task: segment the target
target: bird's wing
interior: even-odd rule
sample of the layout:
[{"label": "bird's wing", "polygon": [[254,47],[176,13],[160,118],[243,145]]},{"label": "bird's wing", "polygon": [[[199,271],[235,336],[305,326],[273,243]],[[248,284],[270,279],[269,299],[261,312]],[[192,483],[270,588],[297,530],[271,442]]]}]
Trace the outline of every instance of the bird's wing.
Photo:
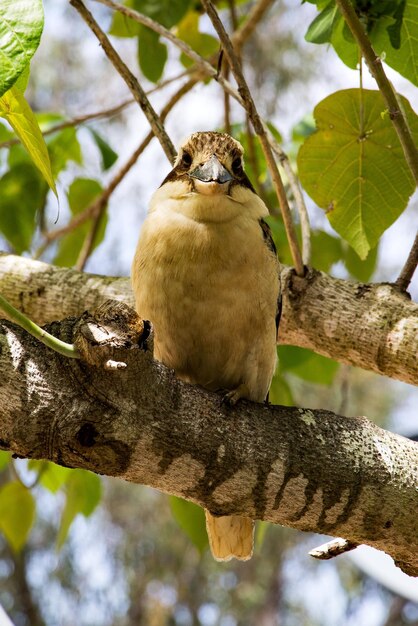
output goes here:
[{"label": "bird's wing", "polygon": [[280,265],[277,258],[277,251],[272,235],[271,230],[269,226],[265,220],[262,219],[259,221],[265,243],[270,251],[273,252],[276,257],[277,261],[278,275],[278,280],[279,286],[277,303],[276,316],[276,323],[277,337],[278,333],[281,315],[282,309],[282,295],[281,284]]}]

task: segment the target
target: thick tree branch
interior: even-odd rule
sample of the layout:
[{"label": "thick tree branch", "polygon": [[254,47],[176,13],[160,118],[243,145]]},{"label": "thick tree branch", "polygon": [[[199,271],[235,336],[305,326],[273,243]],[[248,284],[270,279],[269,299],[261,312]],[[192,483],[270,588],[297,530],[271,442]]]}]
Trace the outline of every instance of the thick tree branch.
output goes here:
[{"label": "thick tree branch", "polygon": [[[341,362],[360,367],[412,384],[418,385],[418,305],[390,284],[363,284],[334,278],[311,269],[305,278],[296,277],[289,268],[284,268],[282,276],[282,283],[284,287],[284,303],[279,335],[280,343],[305,347]],[[0,292],[15,306],[36,322],[42,324],[71,315],[79,315],[85,310],[92,310],[109,298],[120,300],[132,305],[133,299],[129,279],[94,275],[57,267],[22,257],[0,253]]]},{"label": "thick tree branch", "polygon": [[[84,360],[70,360],[50,351],[20,328],[6,321],[0,327],[0,447],[22,457],[49,459],[70,467],[78,467],[140,483],[189,499],[219,515],[238,514],[306,530],[342,536],[355,543],[365,543],[387,552],[403,570],[411,575],[418,575],[418,444],[383,430],[364,418],[346,418],[328,412],[241,402],[233,409],[223,406],[218,395],[178,381],[173,372],[152,359],[152,335],[149,324],[140,320],[133,310],[117,303],[118,307],[102,307],[93,319],[89,314],[54,323],[49,330],[64,340],[75,342]],[[103,366],[109,359],[128,363],[125,370],[107,371]]]}]

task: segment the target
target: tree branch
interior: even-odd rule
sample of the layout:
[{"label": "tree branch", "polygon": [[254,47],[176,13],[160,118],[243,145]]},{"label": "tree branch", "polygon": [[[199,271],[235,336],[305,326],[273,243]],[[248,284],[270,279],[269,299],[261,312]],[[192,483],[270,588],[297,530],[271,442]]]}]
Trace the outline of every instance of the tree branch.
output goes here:
[{"label": "tree branch", "polygon": [[418,264],[418,231],[416,236],[406,262],[398,278],[395,283],[400,290],[401,291],[406,292],[414,274]]},{"label": "tree branch", "polygon": [[[418,498],[417,483],[418,444],[383,430],[364,418],[346,418],[326,411],[270,406],[242,401],[233,409],[223,406],[218,395],[177,380],[173,372],[152,358],[152,335],[149,324],[140,320],[131,308],[112,304],[97,311],[94,318],[87,314],[55,323],[50,330],[65,340],[75,342],[84,360],[68,360],[50,351],[17,326],[6,322],[0,326],[0,368],[3,376],[0,391],[0,447],[23,457],[48,459],[71,467],[78,467],[140,483],[186,498],[219,515],[239,514],[308,531],[341,535],[356,543],[366,543],[390,554],[406,573],[418,576]],[[103,367],[109,359],[128,363],[125,370],[108,371]]]},{"label": "tree branch", "polygon": [[152,130],[159,140],[162,147],[169,161],[173,163],[176,155],[176,151],[160,119],[152,106],[139,82],[126,65],[111,44],[109,40],[96,21],[81,0],[70,0],[70,4],[76,9],[100,42],[106,55],[122,78],[126,83],[132,94],[144,113],[150,125]]},{"label": "tree branch", "polygon": [[[280,343],[305,347],[341,362],[360,367],[412,384],[418,385],[418,304],[413,302],[395,287],[388,284],[363,284],[334,278],[311,269],[305,278],[296,277],[290,268],[284,268],[282,273],[283,297],[283,310],[279,334]],[[43,324],[72,315],[79,315],[85,310],[93,310],[109,298],[121,300],[133,306],[133,297],[129,279],[103,276],[81,273],[71,269],[56,267],[26,258],[0,253],[0,291],[13,305],[39,324]]]}]

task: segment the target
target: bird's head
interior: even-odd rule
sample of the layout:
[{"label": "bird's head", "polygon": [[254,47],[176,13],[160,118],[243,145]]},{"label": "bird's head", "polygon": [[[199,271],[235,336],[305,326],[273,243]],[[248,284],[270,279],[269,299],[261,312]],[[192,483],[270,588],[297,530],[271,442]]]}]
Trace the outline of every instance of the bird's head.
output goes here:
[{"label": "bird's head", "polygon": [[257,195],[244,170],[243,157],[243,149],[240,143],[226,133],[210,132],[196,132],[184,141],[179,149],[172,171],[166,176],[154,199],[160,203],[164,196],[167,200],[178,201],[175,206],[169,205],[177,211],[202,221],[224,221],[232,218],[246,205],[257,208],[257,213],[262,217],[268,214],[266,207]]}]

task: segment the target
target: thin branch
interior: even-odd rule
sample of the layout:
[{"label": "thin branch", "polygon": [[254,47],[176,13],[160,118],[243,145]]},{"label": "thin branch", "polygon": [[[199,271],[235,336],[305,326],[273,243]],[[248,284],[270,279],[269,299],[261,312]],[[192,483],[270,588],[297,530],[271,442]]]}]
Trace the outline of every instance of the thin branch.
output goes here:
[{"label": "thin branch", "polygon": [[376,54],[364,29],[362,24],[349,0],[336,0],[337,5],[359,46],[366,61],[370,71],[376,81],[388,108],[389,114],[397,133],[410,169],[418,185],[418,151],[412,136],[407,119],[400,104],[396,93],[391,83],[388,79],[384,71],[381,60]]},{"label": "thin branch", "polygon": [[401,291],[406,292],[409,285],[411,281],[418,264],[418,231],[417,233],[410,252],[406,262],[398,278],[395,283],[400,290]]},{"label": "thin branch", "polygon": [[83,271],[87,261],[89,257],[93,250],[94,241],[96,237],[100,223],[102,217],[104,212],[107,205],[103,204],[101,210],[97,212],[92,221],[92,224],[85,238],[76,262],[75,267],[78,271]]},{"label": "thin branch", "polygon": [[[65,226],[54,230],[45,235],[45,241],[36,252],[35,257],[38,258],[42,255],[51,242],[71,232],[91,218],[94,218],[103,211],[108,201],[110,196],[132,167],[154,137],[154,133],[151,130],[121,169],[115,174],[108,185],[98,197],[81,213],[76,216]],[[181,87],[170,99],[161,111],[160,118],[163,122],[176,103],[187,93],[191,90],[198,80],[198,77],[192,77],[185,83]]]},{"label": "thin branch", "polygon": [[302,259],[296,234],[282,180],[274,158],[264,125],[258,113],[253,99],[245,79],[238,59],[235,53],[230,39],[227,34],[216,10],[210,0],[202,0],[202,3],[219,37],[233,74],[238,85],[238,90],[244,102],[245,108],[249,115],[254,128],[255,132],[259,137],[279,202],[290,248],[293,260],[297,274],[301,276],[304,274],[303,260]]},{"label": "thin branch", "polygon": [[100,42],[106,55],[125,82],[147,118],[153,132],[157,137],[169,161],[173,163],[176,155],[176,151],[160,119],[152,106],[138,80],[126,65],[111,44],[109,40],[92,15],[85,6],[81,0],[70,0],[70,4],[76,9]]},{"label": "thin branch", "polygon": [[79,358],[79,354],[78,351],[73,344],[66,343],[55,337],[30,320],[30,319],[14,307],[0,294],[0,310],[6,313],[7,316],[31,335],[37,339],[49,348],[69,358]]}]

